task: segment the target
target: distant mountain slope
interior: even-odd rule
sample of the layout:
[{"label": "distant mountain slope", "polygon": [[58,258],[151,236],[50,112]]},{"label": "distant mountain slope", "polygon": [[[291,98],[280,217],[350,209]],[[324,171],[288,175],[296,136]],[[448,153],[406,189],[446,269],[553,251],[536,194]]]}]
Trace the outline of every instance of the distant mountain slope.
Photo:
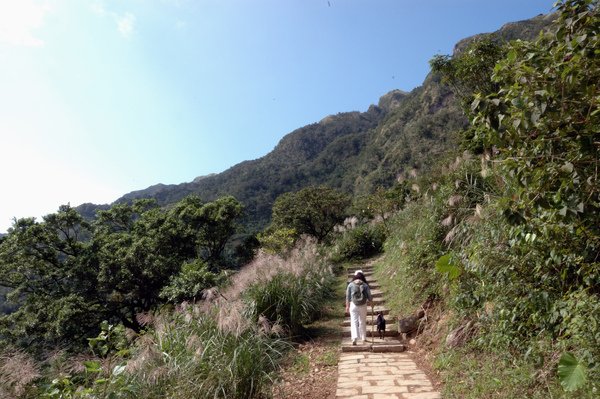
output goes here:
[{"label": "distant mountain slope", "polygon": [[[273,201],[282,193],[297,190],[310,185],[325,184],[352,193],[366,193],[381,185],[388,186],[411,169],[426,171],[434,158],[456,148],[458,142],[456,132],[463,128],[467,122],[451,92],[439,82],[439,78],[430,74],[421,86],[408,93],[395,90],[381,97],[377,106],[372,106],[365,112],[350,112],[329,116],[320,121],[298,129],[285,136],[270,153],[259,159],[242,162],[221,173],[197,178],[192,182],[173,185],[160,184],[126,194],[115,202],[125,202],[140,198],[155,198],[161,206],[173,203],[190,194],[196,194],[208,201],[230,193],[246,206],[247,224],[251,229],[264,227],[268,222]],[[508,24],[493,34],[500,40],[531,39],[550,23],[551,16],[539,16],[533,19]],[[480,35],[458,42],[454,51],[459,51],[469,42]],[[90,216],[93,208],[86,204],[85,215]]]},{"label": "distant mountain slope", "polygon": [[244,203],[249,224],[263,225],[269,217],[272,204],[276,197],[284,192],[297,190],[307,185],[325,183],[342,188],[339,183],[335,184],[336,179],[328,178],[333,174],[341,175],[345,173],[347,159],[358,156],[365,143],[365,137],[368,131],[376,127],[385,113],[378,107],[371,107],[366,113],[350,112],[328,117],[321,121],[298,129],[284,137],[272,152],[257,160],[243,162],[221,173],[191,182],[177,185],[156,185],[144,190],[132,192],[120,198],[117,202],[128,201],[139,198],[155,198],[162,206],[179,200],[187,195],[194,193],[198,194],[205,200],[211,200],[230,193]]}]

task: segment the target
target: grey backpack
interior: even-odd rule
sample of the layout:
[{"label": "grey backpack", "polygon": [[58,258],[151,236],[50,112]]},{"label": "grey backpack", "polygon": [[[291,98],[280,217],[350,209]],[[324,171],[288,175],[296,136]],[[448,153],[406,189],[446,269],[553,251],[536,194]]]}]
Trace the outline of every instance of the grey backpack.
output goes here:
[{"label": "grey backpack", "polygon": [[352,294],[351,299],[354,304],[358,306],[366,304],[368,299],[366,292],[366,287],[365,289],[366,284],[360,284],[360,285],[353,283],[355,285],[355,289],[352,292]]}]

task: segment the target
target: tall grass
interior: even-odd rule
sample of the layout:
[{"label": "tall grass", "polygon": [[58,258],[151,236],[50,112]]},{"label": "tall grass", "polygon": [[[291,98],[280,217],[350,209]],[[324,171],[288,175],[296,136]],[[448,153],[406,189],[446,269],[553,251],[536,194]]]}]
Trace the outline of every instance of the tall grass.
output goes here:
[{"label": "tall grass", "polygon": [[183,304],[177,312],[167,316],[163,315],[153,320],[153,328],[137,346],[136,355],[128,364],[129,371],[134,377],[137,392],[143,392],[145,398],[258,398],[269,395],[269,390],[283,353],[291,346],[281,333],[285,331],[294,334],[300,331],[302,324],[311,320],[318,315],[323,298],[332,292],[333,270],[320,260],[315,241],[305,241],[285,258],[262,253],[251,263],[230,278],[230,282],[225,288],[207,291],[204,302],[197,304]]},{"label": "tall grass", "polygon": [[41,376],[40,371],[34,359],[22,351],[6,352],[0,356],[0,399],[5,399],[19,397],[24,395],[31,390],[30,384]]},{"label": "tall grass", "polygon": [[271,256],[258,261],[255,265],[260,268],[266,268],[272,274],[269,279],[257,280],[248,287],[241,298],[245,304],[246,314],[253,320],[265,319],[272,325],[279,325],[292,336],[302,334],[303,325],[312,321],[319,316],[325,299],[333,295],[335,281],[332,267],[327,265],[317,254],[314,243],[305,243],[302,249],[298,250],[286,259],[287,268],[281,268],[278,262],[268,262],[274,260]]},{"label": "tall grass", "polygon": [[168,315],[158,317],[154,322],[153,329],[144,337],[138,341],[134,356],[126,365],[137,397],[151,398],[256,398],[267,396],[279,360],[289,345],[286,341],[260,331],[258,326],[247,324],[243,329],[238,325],[232,330],[221,328],[216,318],[199,310],[195,307],[189,307]]}]

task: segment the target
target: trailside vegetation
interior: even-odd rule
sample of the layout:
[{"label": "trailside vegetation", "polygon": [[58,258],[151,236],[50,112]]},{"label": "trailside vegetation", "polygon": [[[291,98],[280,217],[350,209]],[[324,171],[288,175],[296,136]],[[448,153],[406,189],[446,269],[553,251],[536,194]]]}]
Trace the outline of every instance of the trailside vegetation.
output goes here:
[{"label": "trailside vegetation", "polygon": [[[407,206],[395,217],[380,272],[390,276],[386,283],[399,289],[395,303],[409,313],[430,297],[438,297],[453,313],[448,325],[452,331],[440,346],[436,362],[444,380],[447,397],[533,397],[597,398],[600,388],[600,212],[600,130],[599,6],[597,1],[576,0],[558,2],[555,25],[532,42],[516,41],[507,44],[476,42],[451,58],[435,57],[431,66],[454,86],[458,86],[470,124],[462,139],[474,141],[479,156],[463,153],[453,162],[439,167],[439,174],[417,178]],[[487,84],[482,72],[489,74]],[[490,57],[480,57],[483,50]]]},{"label": "trailside vegetation", "polygon": [[0,391],[9,397],[30,398],[206,398],[241,399],[270,397],[281,357],[293,347],[289,341],[302,331],[302,324],[315,319],[320,315],[323,300],[334,292],[335,277],[333,270],[318,252],[314,238],[300,241],[285,258],[260,252],[252,262],[228,277],[223,284],[205,289],[201,300],[160,307],[136,314],[136,321],[142,328],[137,332],[118,324],[101,321],[97,335],[88,337],[88,350],[80,349],[74,352],[63,347],[55,347],[49,352],[35,354],[15,347],[5,348],[0,357]]}]

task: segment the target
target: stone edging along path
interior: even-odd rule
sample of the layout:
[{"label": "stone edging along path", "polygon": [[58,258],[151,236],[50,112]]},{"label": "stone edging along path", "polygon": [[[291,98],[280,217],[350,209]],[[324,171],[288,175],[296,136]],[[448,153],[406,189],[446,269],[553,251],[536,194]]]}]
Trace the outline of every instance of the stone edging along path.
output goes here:
[{"label": "stone edging along path", "polygon": [[[380,310],[384,315],[389,314],[389,310],[386,306],[380,286],[374,276],[371,266],[364,266],[362,269],[372,290],[375,308],[369,308],[367,319],[369,339],[365,344],[352,346],[350,339],[350,327],[349,316],[344,320],[343,327],[342,351],[338,365],[338,379],[336,393],[336,398],[373,399],[395,398],[410,399],[434,399],[441,398],[440,393],[434,389],[433,385],[426,375],[416,364],[405,351],[406,347],[399,339],[398,326],[388,318],[386,334],[383,340],[377,337],[377,333],[372,325],[375,316]],[[352,277],[353,271],[348,270],[348,280]]]}]

